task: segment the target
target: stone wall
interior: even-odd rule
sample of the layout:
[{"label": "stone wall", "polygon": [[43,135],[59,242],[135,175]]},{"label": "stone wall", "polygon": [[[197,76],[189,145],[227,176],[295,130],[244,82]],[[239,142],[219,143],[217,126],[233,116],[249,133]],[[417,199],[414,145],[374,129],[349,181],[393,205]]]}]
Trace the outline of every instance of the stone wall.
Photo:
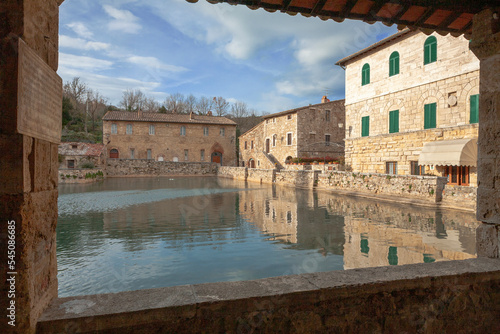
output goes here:
[{"label": "stone wall", "polygon": [[276,170],[274,169],[263,169],[249,168],[248,170],[248,174],[247,181],[265,183],[273,183],[275,180],[276,174]]},{"label": "stone wall", "polygon": [[282,170],[276,173],[275,184],[293,186],[301,188],[311,188],[315,187],[317,178],[320,172],[318,171],[293,170]]},{"label": "stone wall", "polygon": [[376,195],[396,195],[413,198],[421,199],[435,203],[440,202],[442,198],[442,192],[447,181],[446,178],[427,176],[407,176],[348,172],[339,172],[338,171],[319,175],[318,180],[318,188],[333,190],[345,190],[371,194]]},{"label": "stone wall", "polygon": [[248,169],[245,167],[234,167],[220,166],[217,171],[217,175],[221,177],[225,177],[240,180],[247,180],[248,174]]},{"label": "stone wall", "polygon": [[106,172],[108,177],[123,176],[137,176],[160,175],[217,175],[217,164],[213,163],[187,162],[175,162],[159,161],[144,159],[107,159],[107,163]]},{"label": "stone wall", "polygon": [[457,186],[447,185],[443,192],[443,204],[460,208],[466,208],[476,210],[477,200],[477,187]]},{"label": "stone wall", "polygon": [[58,182],[61,183],[88,183],[98,181],[103,179],[106,177],[105,170],[101,168],[85,169],[75,169],[59,169],[59,173]]}]

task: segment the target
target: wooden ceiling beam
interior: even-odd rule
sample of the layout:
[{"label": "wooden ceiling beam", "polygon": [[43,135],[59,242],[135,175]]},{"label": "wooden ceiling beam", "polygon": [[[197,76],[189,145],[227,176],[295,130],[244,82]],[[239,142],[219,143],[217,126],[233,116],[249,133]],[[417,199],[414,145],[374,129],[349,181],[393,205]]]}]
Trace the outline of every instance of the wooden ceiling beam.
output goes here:
[{"label": "wooden ceiling beam", "polygon": [[426,10],[412,25],[419,26],[425,23],[425,21],[431,17],[437,9],[431,7],[427,9]]},{"label": "wooden ceiling beam", "polygon": [[328,0],[318,0],[312,9],[310,13],[312,15],[317,15],[317,13],[321,12],[323,8],[327,1]]},{"label": "wooden ceiling beam", "polygon": [[460,12],[453,12],[438,25],[438,28],[441,29],[447,28],[448,26],[454,22],[457,18],[461,16],[462,13]]},{"label": "wooden ceiling beam", "polygon": [[349,17],[351,11],[356,4],[358,0],[348,0],[344,7],[342,9],[339,14],[340,17],[347,18]]}]

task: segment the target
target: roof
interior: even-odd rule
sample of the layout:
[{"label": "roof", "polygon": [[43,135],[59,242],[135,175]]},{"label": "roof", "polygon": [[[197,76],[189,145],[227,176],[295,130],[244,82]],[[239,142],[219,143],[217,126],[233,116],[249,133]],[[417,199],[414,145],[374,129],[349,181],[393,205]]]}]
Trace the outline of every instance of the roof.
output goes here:
[{"label": "roof", "polygon": [[345,102],[345,99],[340,99],[342,100],[337,100],[323,103],[319,103],[314,105],[310,105],[293,109],[288,110],[276,113],[263,116],[264,119],[268,119],[271,118],[288,114],[294,113],[301,110],[312,108],[314,108],[318,106],[323,106],[331,104],[334,106],[336,105],[340,105],[344,106]]},{"label": "roof", "polygon": [[[498,6],[498,0],[471,0],[467,1],[447,0],[382,0],[378,1],[370,0],[264,0],[260,1],[238,0],[207,0],[211,3],[229,3],[235,5],[245,5],[253,10],[262,8],[270,12],[280,11],[293,15],[299,13],[307,17],[313,16],[325,20],[332,19],[338,23],[348,19],[362,20],[368,23],[372,24],[378,21],[388,25],[396,24],[401,28],[408,27],[412,29],[419,29],[428,34],[434,31],[446,34],[450,33],[456,37],[463,34],[470,35],[472,31],[472,17],[484,9]],[[196,2],[199,0],[185,0],[189,2]]]},{"label": "roof", "polygon": [[206,124],[229,125],[236,125],[235,122],[225,117],[215,116],[196,115],[184,114],[169,114],[149,112],[145,112],[139,113],[140,112],[117,111],[108,111],[102,119],[105,121],[126,121],[149,122],[179,123]]},{"label": "roof", "polygon": [[[335,65],[344,66],[346,65],[349,60],[356,58],[360,56],[378,48],[384,45],[406,36],[410,34],[412,32],[408,29],[403,29],[405,30],[399,31],[399,32],[379,41],[363,49],[336,62]],[[412,33],[416,33],[418,32],[414,32]]]},{"label": "roof", "polygon": [[[95,144],[79,142],[64,142],[59,144],[58,151],[59,154],[69,156],[92,156],[97,157],[101,155],[104,149],[105,145],[103,144]],[[78,147],[73,148],[74,144]]]}]

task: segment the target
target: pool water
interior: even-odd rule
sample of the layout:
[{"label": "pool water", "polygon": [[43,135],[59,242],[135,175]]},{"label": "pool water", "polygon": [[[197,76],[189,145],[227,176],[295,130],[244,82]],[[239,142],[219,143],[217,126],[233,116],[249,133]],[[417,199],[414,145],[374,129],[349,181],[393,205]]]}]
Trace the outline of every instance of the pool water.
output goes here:
[{"label": "pool water", "polygon": [[212,177],[158,177],[152,178],[114,178],[91,184],[63,184],[59,186],[59,215],[57,231],[57,248],[59,297],[135,290],[198,283],[246,280],[300,273],[451,260],[457,260],[475,257],[475,229],[478,225],[473,213],[432,209],[342,196],[326,192],[250,183]]}]

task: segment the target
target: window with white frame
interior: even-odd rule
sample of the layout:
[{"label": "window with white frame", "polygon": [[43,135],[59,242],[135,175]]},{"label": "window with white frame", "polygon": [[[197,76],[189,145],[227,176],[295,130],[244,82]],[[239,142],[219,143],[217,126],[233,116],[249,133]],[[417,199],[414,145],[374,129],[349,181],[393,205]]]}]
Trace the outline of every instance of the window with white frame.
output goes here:
[{"label": "window with white frame", "polygon": [[147,149],[147,159],[152,159],[152,150],[151,149]]},{"label": "window with white frame", "polygon": [[111,134],[117,134],[117,124],[113,123],[111,125]]},{"label": "window with white frame", "polygon": [[225,136],[225,128],[220,128],[220,136]]},{"label": "window with white frame", "polygon": [[205,160],[205,150],[203,149],[201,149],[200,154],[200,160],[203,161]]},{"label": "window with white frame", "polygon": [[133,131],[132,124],[127,124],[126,129],[126,134],[130,135],[131,133],[132,135]]},{"label": "window with white frame", "polygon": [[208,136],[209,134],[209,128],[208,127],[204,127],[203,130],[203,132],[204,136]]},{"label": "window with white frame", "polygon": [[180,134],[181,136],[185,136],[186,134],[186,128],[185,126],[181,126],[180,130]]},{"label": "window with white frame", "polygon": [[151,135],[155,135],[155,126],[153,125],[149,125],[149,134]]},{"label": "window with white frame", "polygon": [[184,160],[187,161],[188,161],[188,154],[189,152],[186,148],[184,151]]}]

